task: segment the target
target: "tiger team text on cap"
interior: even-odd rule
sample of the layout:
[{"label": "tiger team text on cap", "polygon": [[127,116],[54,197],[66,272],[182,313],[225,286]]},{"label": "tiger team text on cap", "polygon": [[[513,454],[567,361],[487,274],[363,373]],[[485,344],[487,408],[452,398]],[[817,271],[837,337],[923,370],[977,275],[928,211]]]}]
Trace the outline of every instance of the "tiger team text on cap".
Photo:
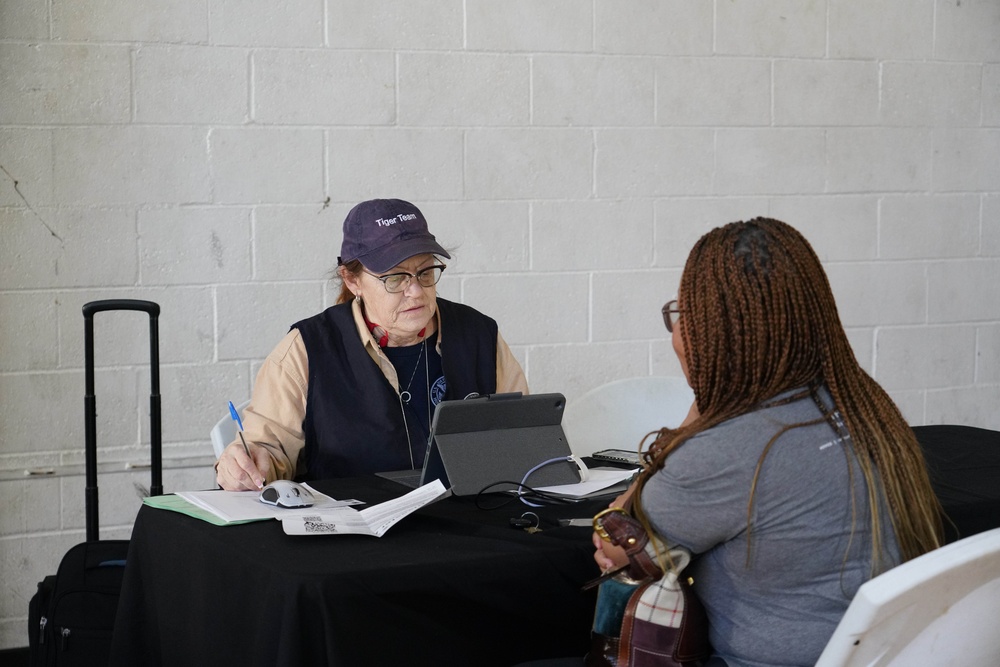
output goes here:
[{"label": "tiger team text on cap", "polygon": [[450,258],[448,254],[429,231],[424,216],[416,206],[409,202],[398,199],[374,199],[359,203],[349,211],[344,221],[342,249],[337,263],[344,264],[357,259],[371,272],[382,273],[391,269],[412,256],[423,254],[432,254]]}]

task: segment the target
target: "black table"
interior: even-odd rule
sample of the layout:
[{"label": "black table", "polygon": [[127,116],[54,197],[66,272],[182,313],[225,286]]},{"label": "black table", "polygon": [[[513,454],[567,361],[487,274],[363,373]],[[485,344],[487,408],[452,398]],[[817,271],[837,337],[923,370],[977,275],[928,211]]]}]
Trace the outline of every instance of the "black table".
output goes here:
[{"label": "black table", "polygon": [[[608,499],[534,509],[517,502],[492,510],[477,509],[473,499],[452,497],[425,507],[397,523],[381,538],[347,535],[287,537],[277,521],[218,527],[175,512],[142,507],[134,525],[112,647],[112,665],[290,665],[508,665],[530,659],[586,653],[595,597],[579,587],[597,573],[588,527],[559,527],[556,518],[588,517],[607,504]],[[368,477],[314,482],[315,488],[338,499],[355,498],[374,505],[409,490],[386,479]],[[530,533],[509,527],[509,519],[534,510],[542,519],[542,532]]]},{"label": "black table", "polygon": [[[578,505],[537,508],[544,531],[533,534],[509,528],[509,519],[531,509],[517,502],[492,511],[478,509],[470,498],[447,498],[410,515],[379,538],[346,535],[287,537],[276,520],[221,528],[174,512],[142,507],[134,525],[112,650],[113,665],[384,665],[510,665],[523,660],[585,654],[595,601],[593,594],[580,592],[580,585],[596,574],[589,528],[558,528],[556,517],[589,517],[608,504],[606,499]],[[948,516],[948,541],[1000,526],[1000,432],[961,426],[922,426],[914,429],[928,463],[932,484]],[[408,489],[379,477],[315,482],[316,488],[337,498],[357,498],[373,504],[401,495]]]}]

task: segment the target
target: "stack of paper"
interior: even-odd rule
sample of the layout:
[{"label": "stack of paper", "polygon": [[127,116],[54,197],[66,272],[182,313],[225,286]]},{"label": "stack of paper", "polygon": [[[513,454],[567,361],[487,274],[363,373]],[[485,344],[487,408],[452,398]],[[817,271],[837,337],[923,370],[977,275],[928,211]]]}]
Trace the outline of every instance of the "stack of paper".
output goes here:
[{"label": "stack of paper", "polygon": [[175,494],[145,497],[143,503],[159,509],[165,509],[182,513],[218,525],[230,525],[270,519],[279,519],[283,516],[309,514],[362,503],[357,500],[346,500],[338,501],[304,484],[315,497],[315,504],[310,508],[292,509],[281,508],[260,502],[258,491],[237,492],[218,490],[178,492]]},{"label": "stack of paper", "polygon": [[631,469],[609,468],[589,468],[586,481],[573,484],[541,487],[534,490],[564,497],[581,499],[618,492],[624,492],[633,479],[639,472],[640,468]]},{"label": "stack of paper", "polygon": [[286,509],[259,502],[259,492],[253,491],[236,492],[219,490],[187,492],[145,498],[144,503],[157,508],[180,512],[219,525],[229,525],[271,519],[281,519],[284,532],[290,535],[356,534],[380,537],[400,520],[414,511],[450,494],[438,479],[398,498],[375,505],[359,511],[350,506],[364,504],[357,500],[336,500],[304,484],[314,495],[315,503],[308,508]]},{"label": "stack of paper", "polygon": [[380,537],[400,520],[414,511],[449,494],[440,481],[436,479],[398,498],[378,504],[360,511],[345,507],[320,512],[316,506],[312,507],[313,512],[306,516],[281,516],[284,533],[291,535],[354,534]]}]

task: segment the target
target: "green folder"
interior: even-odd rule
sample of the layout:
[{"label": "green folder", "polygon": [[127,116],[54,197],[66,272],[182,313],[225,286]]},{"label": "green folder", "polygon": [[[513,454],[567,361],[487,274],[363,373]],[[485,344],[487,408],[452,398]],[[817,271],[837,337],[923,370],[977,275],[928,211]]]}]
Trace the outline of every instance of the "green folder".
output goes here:
[{"label": "green folder", "polygon": [[227,521],[206,510],[201,508],[174,494],[167,494],[163,495],[144,497],[143,503],[155,508],[178,512],[219,526],[234,525],[258,521],[271,520],[268,518],[250,519],[231,521]]}]

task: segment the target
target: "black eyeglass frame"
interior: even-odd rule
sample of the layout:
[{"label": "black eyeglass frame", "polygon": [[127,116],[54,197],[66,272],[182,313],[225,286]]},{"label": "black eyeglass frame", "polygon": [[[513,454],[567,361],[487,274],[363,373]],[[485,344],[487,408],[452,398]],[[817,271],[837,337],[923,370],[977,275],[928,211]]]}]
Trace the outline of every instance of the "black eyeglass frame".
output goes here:
[{"label": "black eyeglass frame", "polygon": [[672,299],[662,306],[661,312],[666,329],[672,334],[682,312],[678,307],[678,302],[676,299]]},{"label": "black eyeglass frame", "polygon": [[[364,272],[382,282],[384,287],[387,292],[392,294],[404,292],[408,287],[412,280],[416,278],[418,284],[423,288],[428,288],[437,284],[447,266],[442,264],[436,264],[420,270],[416,273],[402,272],[397,272],[380,276],[362,268]],[[397,289],[391,289],[387,281],[394,278],[398,278],[403,280]],[[425,278],[431,282],[424,282]]]}]

